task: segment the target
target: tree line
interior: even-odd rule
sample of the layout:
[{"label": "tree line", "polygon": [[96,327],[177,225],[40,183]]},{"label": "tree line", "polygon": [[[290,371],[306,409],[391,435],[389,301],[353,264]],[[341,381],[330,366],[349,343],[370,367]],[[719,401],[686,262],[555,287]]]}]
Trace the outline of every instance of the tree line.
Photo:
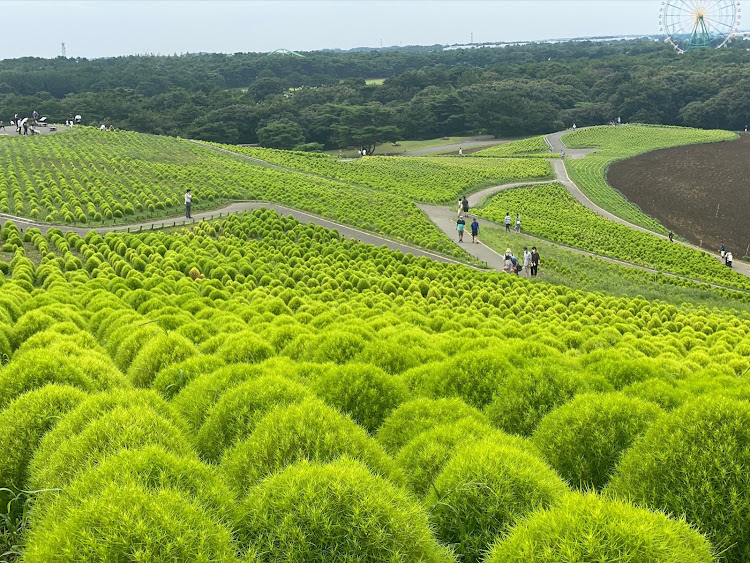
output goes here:
[{"label": "tree line", "polygon": [[[364,147],[401,139],[423,139],[471,133],[485,133],[505,137],[545,133],[575,124],[581,126],[605,123],[619,116],[625,121],[710,128],[743,129],[750,118],[750,57],[745,41],[737,41],[729,48],[678,54],[662,42],[645,40],[535,44],[497,48],[444,50],[440,47],[346,52],[332,51],[304,53],[304,57],[252,53],[122,57],[90,60],[58,57],[54,59],[25,58],[0,61],[0,118],[31,114],[35,110],[57,123],[79,113],[89,125],[105,124],[142,132],[197,138],[228,143],[259,143],[263,146],[309,150],[355,146]],[[386,79],[380,84],[366,81],[375,78]]]}]

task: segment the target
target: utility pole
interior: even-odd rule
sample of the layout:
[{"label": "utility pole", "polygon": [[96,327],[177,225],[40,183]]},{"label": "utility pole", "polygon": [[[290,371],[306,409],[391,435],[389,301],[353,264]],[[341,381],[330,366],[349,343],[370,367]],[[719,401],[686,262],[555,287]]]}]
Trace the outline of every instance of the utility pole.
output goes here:
[{"label": "utility pole", "polygon": [[61,45],[61,56],[64,58],[66,58],[66,51],[65,42],[62,42]]}]

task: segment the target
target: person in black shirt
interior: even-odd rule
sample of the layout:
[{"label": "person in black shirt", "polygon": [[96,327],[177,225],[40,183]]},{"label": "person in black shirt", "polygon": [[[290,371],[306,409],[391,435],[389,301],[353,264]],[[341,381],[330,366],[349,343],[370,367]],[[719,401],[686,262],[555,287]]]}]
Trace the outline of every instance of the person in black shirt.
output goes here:
[{"label": "person in black shirt", "polygon": [[532,247],[531,259],[530,266],[531,273],[531,277],[536,277],[538,272],[538,268],[540,263],[540,256],[538,252],[536,247]]}]

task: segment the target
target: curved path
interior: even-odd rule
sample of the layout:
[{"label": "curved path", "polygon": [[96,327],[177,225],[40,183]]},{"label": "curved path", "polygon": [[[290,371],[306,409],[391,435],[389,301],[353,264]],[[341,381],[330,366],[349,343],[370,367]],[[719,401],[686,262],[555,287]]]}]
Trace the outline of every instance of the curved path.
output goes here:
[{"label": "curved path", "polygon": [[[317,216],[307,212],[268,202],[248,201],[237,201],[217,210],[194,214],[192,222],[180,217],[148,222],[132,225],[101,227],[94,229],[100,232],[137,232],[190,225],[196,221],[216,219],[227,215],[266,207],[284,215],[289,215],[302,222],[311,222],[330,229],[335,229],[344,237],[375,245],[384,245],[390,249],[425,257],[441,262],[468,265],[462,262],[378,235],[370,233]],[[665,239],[666,237],[630,223],[608,212],[592,203],[569,178],[562,159],[550,159],[555,176],[553,180],[504,184],[483,189],[470,195],[468,199],[471,208],[476,208],[488,197],[505,190],[520,187],[558,183],[562,184],[577,201],[592,211],[606,218],[631,228]],[[432,222],[451,239],[454,240],[456,214],[453,208],[422,204],[417,204]],[[491,270],[501,271],[501,255],[482,243],[475,245],[468,242],[461,246],[469,255],[487,264]],[[51,228],[57,228],[65,232],[71,231],[84,236],[92,228],[46,224],[10,215],[0,214],[0,221],[11,220],[21,229],[37,227],[44,233]],[[536,237],[524,234],[525,240],[550,243],[582,255],[594,257],[612,263],[653,273],[657,272],[650,268],[610,258]],[[568,149],[562,144],[561,137],[569,131],[561,131],[545,138],[553,151],[566,150],[569,158],[580,158],[599,149]],[[291,169],[197,141],[190,142],[261,165],[281,170]],[[750,264],[735,261],[735,270],[750,277]],[[689,244],[676,241],[675,244],[681,244],[699,250],[704,250]],[[314,174],[293,170],[297,173],[318,177]],[[692,279],[687,277],[667,274],[673,277]],[[698,283],[707,283],[700,280],[692,280]],[[484,224],[493,224],[484,219]]]}]

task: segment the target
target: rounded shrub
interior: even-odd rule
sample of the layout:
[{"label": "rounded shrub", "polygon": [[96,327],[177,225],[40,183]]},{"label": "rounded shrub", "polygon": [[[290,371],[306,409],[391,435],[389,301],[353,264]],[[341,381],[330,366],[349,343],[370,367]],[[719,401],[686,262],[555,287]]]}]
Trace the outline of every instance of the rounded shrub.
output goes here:
[{"label": "rounded shrub", "polygon": [[187,455],[193,451],[181,430],[175,425],[152,409],[144,406],[132,406],[127,408],[117,407],[87,424],[80,432],[61,443],[59,447],[50,454],[44,439],[41,447],[35,454],[30,465],[30,485],[36,489],[57,488],[67,484],[81,471],[96,465],[103,459],[125,448],[133,449],[150,445],[158,445],[177,454]]},{"label": "rounded shrub", "polygon": [[231,484],[235,490],[246,493],[249,487],[267,476],[303,459],[328,463],[345,455],[362,462],[375,473],[391,479],[399,484],[403,482],[403,476],[385,452],[364,430],[351,420],[335,411],[316,399],[308,399],[298,404],[275,409],[258,422],[252,435],[225,452],[222,463]]},{"label": "rounded shrub", "polygon": [[237,440],[246,438],[251,435],[257,424],[267,412],[277,407],[295,404],[313,395],[305,386],[279,376],[264,376],[246,382],[228,391],[211,407],[196,437],[196,444],[198,451],[204,459],[217,462],[225,450],[234,444]]},{"label": "rounded shrub", "polygon": [[209,410],[221,397],[224,393],[246,381],[277,373],[270,364],[264,363],[260,365],[242,364],[235,364],[223,367],[213,372],[198,377],[186,385],[174,398],[172,402],[176,410],[184,419],[193,431],[198,432],[204,422]]},{"label": "rounded shrub", "polygon": [[197,353],[195,346],[191,341],[175,333],[158,333],[141,348],[130,365],[127,372],[128,377],[133,384],[138,387],[147,387],[151,385],[156,374],[160,371],[172,365],[183,361]]},{"label": "rounded shrub", "polygon": [[667,411],[670,411],[680,406],[692,397],[690,392],[678,386],[672,381],[660,379],[649,379],[647,380],[635,383],[623,388],[621,392],[630,397],[636,397],[657,404]]},{"label": "rounded shrub", "polygon": [[590,381],[581,375],[564,367],[557,368],[548,364],[530,369],[524,369],[508,376],[499,386],[495,398],[485,409],[485,413],[492,423],[503,431],[528,436],[532,433],[539,421],[549,412],[573,398],[577,394],[593,388],[597,389],[612,390],[612,386],[601,380]]},{"label": "rounded shrub", "polygon": [[481,561],[483,554],[497,537],[503,535],[516,520],[535,510],[543,509],[559,501],[569,491],[562,480],[542,461],[532,454],[511,445],[499,443],[493,437],[468,444],[456,450],[434,482],[432,490],[425,500],[431,508],[431,521],[440,540],[455,547],[456,554],[460,556],[462,561],[474,562]]},{"label": "rounded shrub", "polygon": [[622,455],[648,428],[664,411],[653,403],[625,396],[620,393],[579,395],[569,402],[548,414],[539,424],[532,437],[533,442],[553,468],[574,487],[601,489],[608,481]]},{"label": "rounded shrub", "polygon": [[396,463],[406,475],[406,486],[421,498],[427,494],[433,481],[453,454],[454,450],[470,442],[486,438],[492,438],[500,444],[507,444],[541,456],[531,442],[519,437],[511,436],[496,430],[488,424],[478,422],[472,419],[462,419],[454,424],[440,425],[421,433],[403,447],[395,458]]},{"label": "rounded shrub", "polygon": [[444,398],[457,397],[462,399],[468,404],[476,408],[483,409],[493,398],[501,382],[512,373],[515,368],[516,355],[503,348],[492,347],[488,349],[459,354],[444,363],[441,368],[430,373],[423,379],[421,391],[427,396],[435,398]]},{"label": "rounded shrub", "polygon": [[605,492],[647,507],[663,510],[671,514],[682,515],[699,531],[705,534],[728,562],[742,562],[750,560],[750,489],[747,484],[747,476],[750,472],[750,405],[745,401],[732,400],[720,395],[705,395],[691,401],[655,422],[644,435],[624,456]]},{"label": "rounded shrub", "polygon": [[31,563],[55,561],[66,562],[91,561],[149,561],[154,563],[180,561],[237,561],[236,549],[233,544],[230,531],[206,511],[177,490],[147,491],[135,485],[108,485],[97,495],[87,497],[68,511],[62,519],[49,518],[40,520],[29,533],[25,543],[24,560]]},{"label": "rounded shrub", "polygon": [[469,406],[459,399],[434,399],[420,398],[402,404],[388,416],[376,434],[376,439],[390,454],[395,454],[407,443],[422,432],[439,425],[455,423],[462,419],[472,419],[479,423],[489,423],[488,419],[480,412]]},{"label": "rounded shrub", "polygon": [[[0,452],[0,482],[3,488],[25,489],[27,484],[29,462],[44,434],[57,424],[61,416],[77,406],[87,396],[83,391],[69,386],[49,385],[22,395],[0,412]],[[0,513],[5,513],[9,498],[7,492],[0,491]]]},{"label": "rounded shrub", "polygon": [[228,364],[239,363],[259,363],[269,358],[275,354],[273,348],[253,331],[247,330],[235,334],[227,335],[222,338],[222,342],[215,354]]},{"label": "rounded shrub", "polygon": [[313,384],[314,392],[327,403],[352,417],[355,421],[371,433],[376,431],[385,419],[396,407],[407,399],[409,392],[404,384],[376,367],[365,364],[348,364],[338,367],[321,376]]},{"label": "rounded shrub", "polygon": [[250,544],[250,553],[257,554],[255,560],[261,562],[289,561],[322,562],[338,561],[345,562],[379,563],[385,561],[418,561],[426,563],[451,562],[453,558],[449,550],[439,545],[432,534],[424,510],[401,490],[385,480],[374,475],[364,466],[352,460],[342,459],[326,465],[302,461],[269,478],[253,489],[243,504],[246,514],[239,536]]},{"label": "rounded shrub", "polygon": [[484,563],[528,563],[588,562],[649,563],[713,563],[715,559],[708,541],[683,521],[673,520],[664,515],[614,500],[604,500],[593,494],[568,494],[557,506],[533,513],[520,523],[504,538],[495,544],[486,558]]},{"label": "rounded shrub", "polygon": [[203,375],[211,373],[219,369],[225,365],[221,359],[215,356],[207,356],[199,354],[191,357],[181,362],[172,365],[159,371],[155,376],[150,387],[169,400],[176,395],[191,381]]},{"label": "rounded shrub", "polygon": [[161,447],[147,446],[139,449],[126,449],[102,461],[100,465],[90,470],[82,472],[72,483],[58,493],[53,492],[36,498],[30,526],[34,527],[37,521],[50,519],[54,521],[62,519],[85,499],[92,496],[99,496],[103,490],[113,484],[118,486],[133,485],[151,492],[163,490],[177,490],[225,523],[233,527],[236,523],[237,515],[234,496],[227,485],[214,469],[202,463],[194,456],[178,456]]},{"label": "rounded shrub", "polygon": [[127,386],[127,382],[122,375],[104,355],[90,350],[79,350],[79,354],[54,353],[55,349],[32,349],[22,353],[16,354],[10,364],[0,371],[0,409],[4,408],[15,398],[24,393],[52,383],[72,386],[87,392],[91,392]]}]

